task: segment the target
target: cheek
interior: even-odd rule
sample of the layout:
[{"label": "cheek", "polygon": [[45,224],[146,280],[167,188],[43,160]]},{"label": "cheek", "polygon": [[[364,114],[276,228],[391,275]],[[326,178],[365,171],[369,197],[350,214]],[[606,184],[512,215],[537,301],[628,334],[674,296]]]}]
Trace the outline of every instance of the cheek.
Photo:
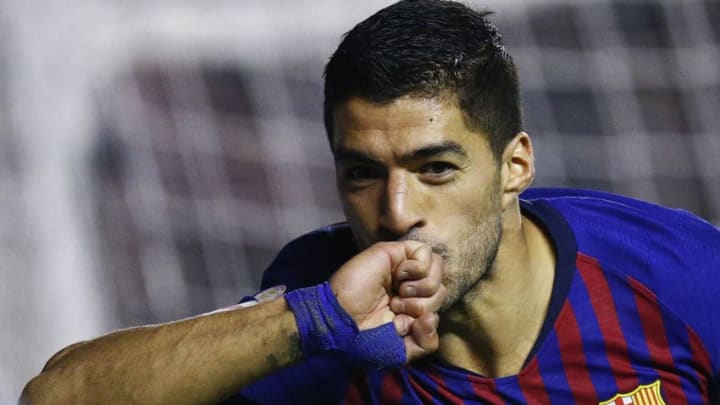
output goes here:
[{"label": "cheek", "polygon": [[377,228],[378,214],[376,210],[377,204],[374,204],[371,196],[366,195],[348,194],[343,194],[341,198],[342,207],[347,220],[356,236],[364,236],[372,232],[372,229]]},{"label": "cheek", "polygon": [[446,217],[459,219],[476,216],[479,211],[484,211],[488,205],[488,194],[483,191],[479,185],[473,185],[466,187],[460,187],[447,193],[438,205],[438,208],[444,212]]},{"label": "cheek", "polygon": [[499,193],[500,193],[499,172],[489,170],[487,171],[477,171],[466,177],[469,180],[467,184],[463,184],[458,191],[458,195],[454,199],[462,209],[469,209],[475,212],[481,211],[484,212],[497,209],[500,204]]},{"label": "cheek", "polygon": [[370,215],[372,206],[371,200],[369,197],[368,193],[341,193],[341,201],[343,208],[348,216],[360,218],[366,217]]},{"label": "cheek", "polygon": [[442,213],[434,221],[439,228],[440,232],[445,233],[449,243],[459,243],[485,221],[499,212],[499,205],[497,192],[492,189],[493,185],[481,184],[474,184],[470,187],[464,187],[448,194],[438,208]]}]

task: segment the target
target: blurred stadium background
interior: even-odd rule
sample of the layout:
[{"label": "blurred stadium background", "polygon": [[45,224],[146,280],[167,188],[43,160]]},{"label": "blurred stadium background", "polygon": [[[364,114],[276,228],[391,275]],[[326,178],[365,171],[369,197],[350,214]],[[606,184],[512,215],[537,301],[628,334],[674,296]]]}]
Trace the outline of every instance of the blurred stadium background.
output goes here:
[{"label": "blurred stadium background", "polygon": [[[343,219],[334,192],[332,163],[321,122],[321,72],[342,33],[389,1],[291,0],[136,1],[78,0],[73,2],[0,0],[0,403],[14,403],[22,387],[52,353],[70,343],[122,327],[174,319],[232,304],[258,286],[261,272],[284,242],[312,228]],[[534,135],[538,164],[538,185],[565,185],[614,191],[691,211],[720,225],[720,1],[710,0],[489,1],[472,3],[496,11],[495,19],[519,67],[523,88],[527,131]]]}]

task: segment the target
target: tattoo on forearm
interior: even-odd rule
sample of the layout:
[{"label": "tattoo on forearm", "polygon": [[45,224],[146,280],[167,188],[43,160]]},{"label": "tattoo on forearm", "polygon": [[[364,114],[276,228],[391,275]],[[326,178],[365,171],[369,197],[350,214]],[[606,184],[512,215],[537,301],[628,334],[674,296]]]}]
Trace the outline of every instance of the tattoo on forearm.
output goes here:
[{"label": "tattoo on forearm", "polygon": [[289,355],[292,362],[299,360],[302,356],[301,344],[300,340],[299,333],[295,332],[295,333],[291,334],[289,338],[290,348]]}]

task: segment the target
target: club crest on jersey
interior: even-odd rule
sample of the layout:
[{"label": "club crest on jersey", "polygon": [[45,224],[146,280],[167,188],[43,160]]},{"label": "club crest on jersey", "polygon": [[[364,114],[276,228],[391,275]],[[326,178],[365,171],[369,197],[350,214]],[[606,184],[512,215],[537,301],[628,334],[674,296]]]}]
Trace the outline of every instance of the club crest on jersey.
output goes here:
[{"label": "club crest on jersey", "polygon": [[666,405],[666,402],[663,400],[660,389],[661,382],[658,380],[650,384],[641,385],[631,392],[618,394],[612,398],[606,401],[600,402],[599,405]]}]

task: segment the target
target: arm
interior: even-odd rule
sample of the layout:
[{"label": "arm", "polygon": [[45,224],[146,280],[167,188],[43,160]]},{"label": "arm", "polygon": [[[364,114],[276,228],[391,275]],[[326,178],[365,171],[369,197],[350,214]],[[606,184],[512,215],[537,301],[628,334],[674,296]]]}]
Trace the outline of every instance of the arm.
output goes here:
[{"label": "arm", "polygon": [[[249,308],[236,308],[166,324],[134,328],[116,332],[91,341],[70,346],[51,359],[41,374],[32,380],[24,390],[21,404],[83,403],[152,403],[197,404],[218,402],[261,377],[302,359],[295,315],[290,310],[285,300],[279,299]],[[435,312],[444,298],[444,289],[441,285],[439,260],[426,247],[418,242],[407,241],[378,244],[362,252],[341,267],[329,282],[339,303],[361,330],[371,329],[391,321],[404,340],[408,361],[437,349],[437,316]],[[414,294],[401,293],[410,285],[417,287]],[[399,296],[392,297],[393,283],[400,292]]]},{"label": "arm", "polygon": [[284,300],[278,299],[255,307],[234,309],[196,317],[167,324],[146,326],[119,331],[94,340],[69,347],[51,359],[41,374],[31,381],[25,389],[21,403],[75,404],[90,403],[163,403],[184,404],[217,402],[230,395],[239,387],[246,385],[278,368],[292,364],[301,358],[295,321]]}]

